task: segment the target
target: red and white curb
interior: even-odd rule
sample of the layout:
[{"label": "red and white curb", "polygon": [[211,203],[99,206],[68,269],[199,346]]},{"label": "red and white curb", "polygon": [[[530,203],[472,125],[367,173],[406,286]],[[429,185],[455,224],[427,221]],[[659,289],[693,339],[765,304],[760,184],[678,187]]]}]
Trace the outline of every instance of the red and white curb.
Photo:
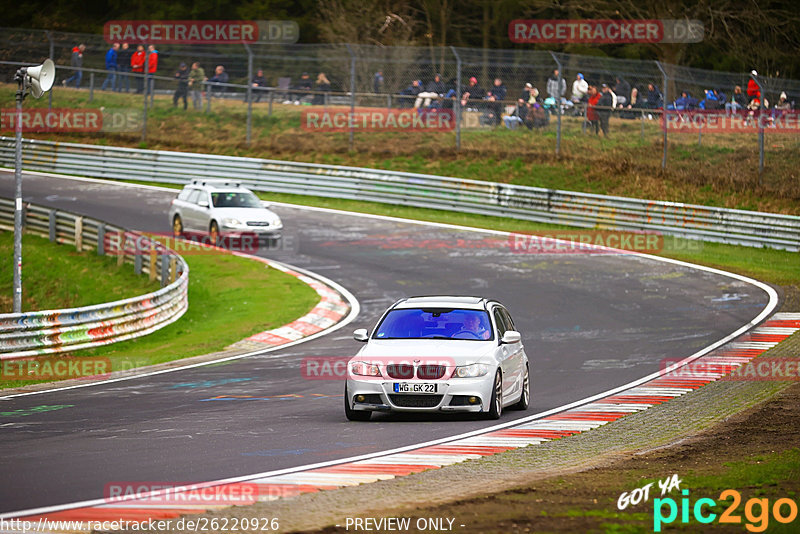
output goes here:
[{"label": "red and white curb", "polygon": [[[361,459],[292,471],[199,484],[195,487],[227,487],[229,493],[234,494],[238,485],[258,488],[258,500],[263,502],[302,494],[379,481],[446,466],[560,438],[594,429],[632,413],[638,412],[691,392],[730,373],[734,369],[745,364],[800,330],[800,313],[777,313],[760,326],[713,351],[691,361],[691,365],[705,371],[683,374],[671,372],[681,368],[663,370],[644,382],[566,410],[516,424],[512,423],[500,429],[473,433],[460,439],[441,440],[433,444],[375,455]],[[152,519],[166,519],[224,508],[228,506],[189,505],[158,503],[159,492],[151,492],[141,498],[109,503],[95,501],[93,505],[20,517],[29,521],[49,520],[96,521],[122,520],[143,522]],[[169,500],[176,501],[174,490]]]}]

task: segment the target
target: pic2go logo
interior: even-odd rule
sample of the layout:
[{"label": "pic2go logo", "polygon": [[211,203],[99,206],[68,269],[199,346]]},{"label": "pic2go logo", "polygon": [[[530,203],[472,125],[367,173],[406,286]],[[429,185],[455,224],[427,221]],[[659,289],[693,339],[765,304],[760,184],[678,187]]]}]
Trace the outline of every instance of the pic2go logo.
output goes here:
[{"label": "pic2go logo", "polygon": [[[717,502],[709,498],[700,498],[691,506],[688,496],[690,491],[685,489],[681,492],[683,496],[680,507],[673,498],[654,498],[653,527],[654,532],[661,532],[662,525],[669,525],[676,520],[680,511],[680,523],[687,524],[690,520],[690,510],[695,520],[703,524],[713,523],[717,518],[717,514],[704,509],[704,507],[712,508],[717,506]],[[798,512],[797,503],[788,498],[777,499],[770,508],[769,498],[750,498],[744,505],[745,527],[749,532],[763,532],[768,528],[770,515],[780,523],[787,524],[792,522],[797,518]],[[741,495],[738,490],[728,489],[720,493],[719,500],[725,501],[731,498],[732,502],[719,517],[718,523],[742,524],[742,517],[735,512],[742,500]]]}]

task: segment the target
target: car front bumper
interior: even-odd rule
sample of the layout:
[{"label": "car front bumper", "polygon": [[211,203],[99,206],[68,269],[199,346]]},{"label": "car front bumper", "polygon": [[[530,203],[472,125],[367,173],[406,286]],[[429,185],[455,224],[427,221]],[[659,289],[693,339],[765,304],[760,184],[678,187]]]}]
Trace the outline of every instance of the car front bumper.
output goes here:
[{"label": "car front bumper", "polygon": [[[395,393],[393,389],[395,383],[406,381],[389,379],[375,380],[347,379],[348,402],[353,410],[371,411],[424,412],[479,412],[488,411],[492,396],[493,380],[493,375],[487,377],[426,381],[438,385],[437,394],[403,393]],[[358,395],[364,395],[364,401],[360,402],[356,401]],[[470,403],[470,398],[475,398],[478,402]]]}]

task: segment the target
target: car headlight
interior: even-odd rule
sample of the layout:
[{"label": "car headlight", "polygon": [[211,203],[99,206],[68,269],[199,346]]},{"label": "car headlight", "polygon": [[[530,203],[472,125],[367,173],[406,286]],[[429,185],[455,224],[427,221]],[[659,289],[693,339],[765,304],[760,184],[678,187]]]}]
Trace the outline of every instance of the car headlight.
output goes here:
[{"label": "car headlight", "polygon": [[365,376],[382,377],[378,365],[360,361],[350,363],[350,367],[351,373],[355,375]]},{"label": "car headlight", "polygon": [[483,376],[487,374],[489,370],[489,366],[485,364],[476,363],[469,365],[456,367],[453,376],[455,378],[470,378]]},{"label": "car headlight", "polygon": [[237,227],[242,225],[242,224],[238,219],[232,218],[226,218],[222,220],[223,226],[230,227]]}]

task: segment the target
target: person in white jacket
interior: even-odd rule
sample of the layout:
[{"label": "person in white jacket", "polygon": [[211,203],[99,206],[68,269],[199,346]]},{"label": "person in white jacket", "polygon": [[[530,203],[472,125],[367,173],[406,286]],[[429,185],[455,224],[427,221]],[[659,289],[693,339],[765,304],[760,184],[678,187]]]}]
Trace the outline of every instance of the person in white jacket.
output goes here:
[{"label": "person in white jacket", "polygon": [[588,83],[584,80],[584,74],[578,73],[575,80],[572,85],[572,93],[571,98],[572,102],[576,104],[586,101],[587,97],[588,89]]}]

